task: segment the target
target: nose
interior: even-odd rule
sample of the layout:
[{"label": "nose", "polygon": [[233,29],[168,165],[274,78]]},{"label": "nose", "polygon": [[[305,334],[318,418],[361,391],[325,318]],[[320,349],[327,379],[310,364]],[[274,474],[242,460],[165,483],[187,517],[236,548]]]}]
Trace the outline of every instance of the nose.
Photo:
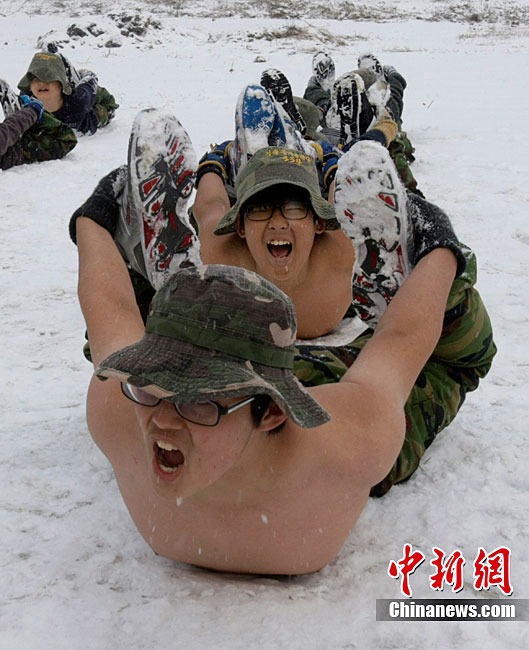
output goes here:
[{"label": "nose", "polygon": [[268,221],[268,227],[274,229],[284,229],[288,228],[288,222],[282,214],[281,211],[280,206],[273,206],[271,215]]},{"label": "nose", "polygon": [[173,403],[163,400],[155,407],[155,411],[152,419],[154,424],[161,429],[182,429],[185,425],[185,421],[178,413]]}]

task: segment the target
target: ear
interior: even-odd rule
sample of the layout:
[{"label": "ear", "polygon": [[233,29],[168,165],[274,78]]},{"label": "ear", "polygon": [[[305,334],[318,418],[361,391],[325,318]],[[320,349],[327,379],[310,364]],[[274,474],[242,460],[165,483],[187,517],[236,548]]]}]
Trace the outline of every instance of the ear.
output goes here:
[{"label": "ear", "polygon": [[315,223],[315,230],[316,234],[321,234],[325,231],[326,225],[324,220],[319,218],[316,218]]},{"label": "ear", "polygon": [[264,431],[269,431],[280,425],[288,419],[288,417],[280,408],[275,402],[271,401],[264,416],[263,417],[260,424],[258,428]]},{"label": "ear", "polygon": [[244,219],[242,218],[240,214],[237,217],[235,224],[236,230],[238,235],[243,239],[245,239]]}]

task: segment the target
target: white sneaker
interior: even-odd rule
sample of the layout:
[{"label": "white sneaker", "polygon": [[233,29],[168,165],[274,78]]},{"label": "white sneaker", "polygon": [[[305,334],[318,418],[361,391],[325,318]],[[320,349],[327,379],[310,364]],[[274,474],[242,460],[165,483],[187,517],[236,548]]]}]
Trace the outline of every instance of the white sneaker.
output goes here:
[{"label": "white sneaker", "polygon": [[[129,142],[127,191],[123,196],[121,215],[115,239],[119,247],[126,250],[128,259],[132,266],[146,277],[154,288],[158,289],[177,269],[201,263],[199,240],[189,218],[187,206],[193,187],[197,164],[196,156],[188,135],[178,120],[172,115],[163,113],[156,109],[147,109],[139,113],[134,121]],[[141,241],[142,261],[140,256],[138,245]]]},{"label": "white sneaker", "polygon": [[372,141],[360,141],[339,159],[335,182],[335,198],[336,215],[344,232],[352,240],[356,257],[353,275],[353,304],[362,320],[374,327],[411,270],[410,258],[413,258],[412,241],[412,229],[408,208],[407,194],[386,148]]},{"label": "white sneaker", "polygon": [[9,83],[4,80],[0,79],[0,104],[2,107],[4,113],[4,117],[6,118],[18,111],[21,107],[19,96],[10,86]]}]

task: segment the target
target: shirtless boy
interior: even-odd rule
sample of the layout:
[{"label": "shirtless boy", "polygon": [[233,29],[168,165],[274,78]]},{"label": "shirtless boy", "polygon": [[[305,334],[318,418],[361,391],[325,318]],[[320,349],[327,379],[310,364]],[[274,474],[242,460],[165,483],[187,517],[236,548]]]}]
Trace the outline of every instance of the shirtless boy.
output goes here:
[{"label": "shirtless boy", "polygon": [[[406,205],[388,201],[387,193],[398,201],[403,196],[386,151],[360,147],[341,158],[336,182],[336,213],[344,231],[353,238],[366,283],[374,285],[385,274],[368,307],[375,330],[360,345],[362,351],[340,381],[303,389],[295,378],[295,317],[290,300],[270,282],[246,269],[214,265],[178,270],[156,294],[146,328],[139,312],[125,263],[108,231],[87,215],[76,215],[73,223],[79,249],[79,297],[87,325],[96,375],[90,384],[87,408],[89,429],[95,441],[111,462],[122,494],[139,532],[156,552],[174,560],[225,571],[295,575],[315,571],[334,559],[366,504],[371,488],[397,469],[399,480],[409,459],[406,447],[419,439],[428,447],[437,431],[453,420],[466,391],[474,389],[488,370],[495,351],[487,315],[473,287],[472,255],[459,244],[445,216],[425,207],[417,222]],[[364,253],[377,247],[383,262],[371,271]],[[383,188],[393,183],[396,192],[387,192],[386,200],[376,202]],[[434,405],[435,432],[431,426],[427,402]],[[456,347],[457,329],[466,335]],[[266,247],[261,233],[255,238]],[[276,205],[267,207],[276,216]]]},{"label": "shirtless boy", "polygon": [[[333,206],[322,197],[315,159],[322,153],[302,140],[280,108],[261,86],[249,86],[241,92],[236,117],[236,138],[229,153],[203,158],[198,171],[197,192],[193,207],[193,216],[198,229],[202,263],[240,266],[255,271],[281,288],[292,299],[297,314],[299,339],[311,339],[328,333],[340,323],[351,304],[351,288],[354,251],[335,218]],[[175,119],[155,110],[140,112],[133,126],[128,166],[115,170],[102,179],[92,195],[76,213],[92,216],[107,224],[128,262],[156,288],[157,277],[150,277],[140,250],[140,240],[148,235],[131,232],[138,212],[147,221],[151,218],[152,230],[164,229],[171,236],[164,244],[164,249],[175,251],[174,258],[157,262],[169,275],[175,267],[175,260],[186,252],[192,238],[198,250],[198,241],[186,215],[182,217],[173,232],[161,225],[160,214],[173,213],[171,191],[178,190],[178,179],[173,181],[175,186],[164,194],[165,202],[160,213],[146,214],[146,206],[159,205],[160,201],[137,195],[136,187],[150,186],[152,180],[164,175],[159,160],[153,160],[150,172],[138,174],[138,167],[150,167],[143,162],[146,150],[152,151],[152,133],[160,130],[160,125]],[[249,153],[279,142],[262,179],[256,180]],[[396,133],[396,125],[388,121],[366,135],[385,143]],[[250,203],[254,206],[272,203],[277,206],[270,218],[260,220],[247,212]],[[301,218],[281,210],[281,206],[291,199],[308,207]],[[330,164],[327,156],[324,167],[327,187],[331,185],[338,158],[336,151]],[[235,183],[236,201],[232,208],[227,188],[225,166],[229,166],[230,180]],[[252,123],[248,125],[242,115],[252,117]],[[179,123],[174,129],[186,135]],[[193,145],[187,143],[188,154]]]}]

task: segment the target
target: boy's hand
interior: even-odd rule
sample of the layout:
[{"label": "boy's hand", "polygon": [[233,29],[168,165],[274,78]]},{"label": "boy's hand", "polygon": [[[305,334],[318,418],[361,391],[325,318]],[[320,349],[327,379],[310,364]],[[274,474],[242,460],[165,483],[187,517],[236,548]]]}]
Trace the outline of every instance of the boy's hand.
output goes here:
[{"label": "boy's hand", "polygon": [[24,107],[31,107],[36,111],[37,115],[37,121],[39,124],[42,120],[42,117],[44,110],[43,104],[38,100],[34,98],[31,98],[27,95],[21,95],[20,100]]},{"label": "boy's hand", "polygon": [[115,169],[104,177],[98,184],[92,194],[83,205],[78,208],[73,214],[69,223],[69,231],[72,241],[77,245],[77,235],[76,222],[78,217],[87,217],[105,229],[114,237],[120,212],[119,201],[126,183],[127,171],[127,167],[123,166]]},{"label": "boy's hand", "polygon": [[456,235],[449,219],[445,212],[435,205],[416,195],[409,195],[410,214],[413,227],[413,243],[415,251],[413,261],[414,265],[423,257],[436,248],[447,248],[452,251],[457,260],[457,277],[463,273],[466,267],[466,259],[464,255],[463,248]]},{"label": "boy's hand", "polygon": [[217,174],[224,182],[228,181],[230,178],[231,165],[228,153],[233,141],[229,140],[219,144],[212,145],[211,150],[202,157],[199,162],[195,184],[196,189],[198,187],[200,180],[204,174],[212,172]]}]

